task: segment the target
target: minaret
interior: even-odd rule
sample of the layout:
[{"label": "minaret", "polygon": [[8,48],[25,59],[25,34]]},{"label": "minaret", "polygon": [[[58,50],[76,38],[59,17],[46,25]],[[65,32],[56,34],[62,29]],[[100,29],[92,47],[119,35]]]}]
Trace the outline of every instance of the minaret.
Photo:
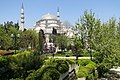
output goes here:
[{"label": "minaret", "polygon": [[22,31],[24,31],[24,17],[25,19],[24,14],[24,7],[23,2],[22,2],[21,15],[21,23]]},{"label": "minaret", "polygon": [[57,10],[57,20],[61,21],[60,20],[60,16],[59,7]]}]

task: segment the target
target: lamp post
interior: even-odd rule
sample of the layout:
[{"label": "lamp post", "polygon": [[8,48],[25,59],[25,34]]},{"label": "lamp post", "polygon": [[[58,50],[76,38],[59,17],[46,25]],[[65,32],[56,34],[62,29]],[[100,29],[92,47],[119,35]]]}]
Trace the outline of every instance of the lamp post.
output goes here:
[{"label": "lamp post", "polygon": [[14,38],[15,42],[14,44],[15,50],[15,55],[16,53],[16,46],[17,38],[21,37],[20,36],[20,34],[11,34],[11,37]]}]

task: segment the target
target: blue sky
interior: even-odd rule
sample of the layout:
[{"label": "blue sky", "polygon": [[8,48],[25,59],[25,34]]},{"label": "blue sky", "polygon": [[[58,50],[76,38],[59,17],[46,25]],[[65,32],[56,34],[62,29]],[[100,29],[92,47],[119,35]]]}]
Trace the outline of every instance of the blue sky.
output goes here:
[{"label": "blue sky", "polygon": [[[120,0],[24,0],[25,16],[25,27],[28,28],[33,28],[34,24],[39,20],[40,20],[41,16],[48,13],[48,12],[54,15],[56,15],[57,7],[61,8],[60,9],[60,13],[61,17],[60,18],[62,22],[67,21],[74,25],[75,21],[76,23],[78,19],[83,14],[85,10],[91,10],[95,13],[95,17],[100,19],[105,22],[105,20],[106,22],[109,18],[114,17],[118,19],[120,16]],[[20,23],[21,10],[22,0],[1,0],[0,3],[0,23],[2,23],[8,21],[12,21],[17,22],[18,19]]]}]

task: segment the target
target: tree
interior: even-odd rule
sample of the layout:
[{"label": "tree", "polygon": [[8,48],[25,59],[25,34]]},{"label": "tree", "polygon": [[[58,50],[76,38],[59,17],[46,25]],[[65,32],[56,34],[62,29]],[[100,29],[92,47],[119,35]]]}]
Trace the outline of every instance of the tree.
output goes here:
[{"label": "tree", "polygon": [[19,39],[19,46],[23,48],[28,49],[30,47],[32,49],[36,49],[38,45],[38,34],[33,30],[27,30],[23,32],[21,30],[20,33],[21,37]]},{"label": "tree", "polygon": [[68,39],[65,35],[60,35],[58,36],[57,34],[55,44],[57,44],[57,45],[62,51],[66,49],[64,48],[67,48],[67,45],[69,44],[67,44],[69,40]]},{"label": "tree", "polygon": [[54,27],[52,33],[53,35],[57,35],[57,31]]},{"label": "tree", "polygon": [[0,39],[1,44],[0,45],[2,49],[7,49],[12,46],[13,46],[12,42],[13,43],[12,41],[11,34],[18,33],[18,27],[19,27],[18,23],[16,23],[14,24],[11,20],[10,22],[8,21],[6,22],[3,23],[5,24],[0,24],[0,36],[1,34]]},{"label": "tree", "polygon": [[[114,61],[114,59],[118,59],[118,57],[114,55],[119,55],[120,49],[119,50],[120,46],[119,48],[120,40],[120,22],[116,23],[116,19],[112,17],[109,21],[103,23],[102,24],[100,20],[95,18],[94,15],[94,14],[91,10],[89,14],[87,11],[85,11],[83,16],[81,17],[80,21],[76,24],[75,29],[77,33],[76,38],[80,33],[80,39],[81,37],[80,42],[79,40],[75,42],[77,45],[78,41],[82,44],[84,45],[83,47],[84,51],[85,49],[89,51],[91,58],[92,56],[92,51],[97,54],[96,55],[94,58],[96,62],[97,64],[98,62],[98,67],[97,69],[99,74],[100,72],[101,73],[101,77],[102,76],[114,65],[118,65],[119,61]],[[115,58],[112,57],[111,59],[111,56],[115,56],[113,57]],[[111,63],[111,65],[108,64]],[[101,72],[99,71],[102,71],[102,74]],[[99,76],[100,78],[100,75]]]},{"label": "tree", "polygon": [[94,48],[94,44],[93,44],[96,32],[97,27],[96,29],[97,26],[98,28],[98,24],[96,23],[101,22],[99,20],[95,19],[94,14],[91,10],[89,14],[88,11],[85,11],[83,16],[81,17],[80,21],[77,22],[79,23],[76,23],[75,29],[77,33],[76,34],[77,38],[79,36],[80,37],[79,41],[81,45],[80,48],[86,50],[90,53],[91,61],[92,59],[92,50],[94,50],[95,46]]},{"label": "tree", "polygon": [[45,41],[44,31],[42,30],[40,30],[39,33],[39,42],[38,51],[41,53],[39,54],[43,54],[44,45]]},{"label": "tree", "polygon": [[12,43],[11,42],[11,38],[8,34],[7,35],[5,31],[1,26],[0,28],[0,36],[1,34],[0,39],[0,45],[1,49],[7,49]]}]

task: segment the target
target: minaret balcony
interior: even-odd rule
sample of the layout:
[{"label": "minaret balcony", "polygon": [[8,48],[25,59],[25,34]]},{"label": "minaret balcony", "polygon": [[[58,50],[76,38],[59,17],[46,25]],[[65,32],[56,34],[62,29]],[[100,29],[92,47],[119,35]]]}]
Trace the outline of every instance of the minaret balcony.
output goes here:
[{"label": "minaret balcony", "polygon": [[24,17],[21,17],[21,19],[24,19]]}]

